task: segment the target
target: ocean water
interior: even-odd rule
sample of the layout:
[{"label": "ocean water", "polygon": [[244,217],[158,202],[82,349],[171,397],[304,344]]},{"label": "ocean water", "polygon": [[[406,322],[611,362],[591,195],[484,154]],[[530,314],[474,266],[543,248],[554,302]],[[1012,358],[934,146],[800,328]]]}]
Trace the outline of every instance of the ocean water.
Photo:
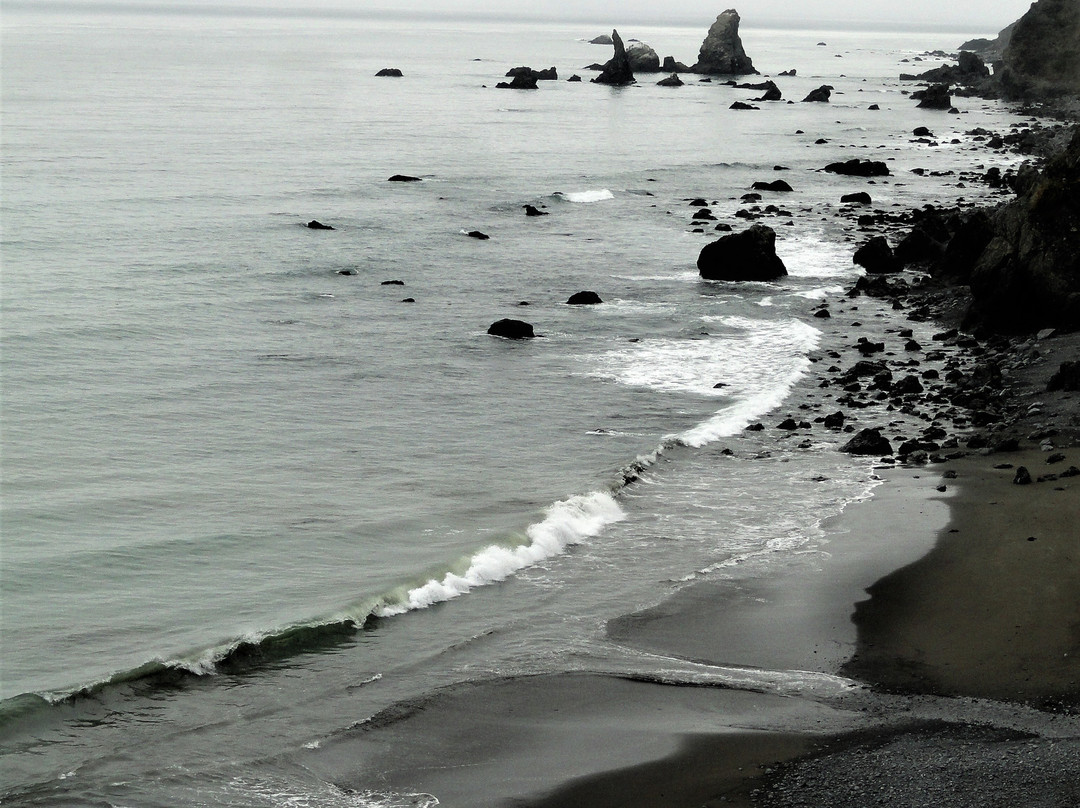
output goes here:
[{"label": "ocean water", "polygon": [[[585,64],[608,59],[609,49],[586,44],[603,26],[166,12],[124,14],[90,5],[77,11],[6,9],[3,31],[2,320],[2,660],[0,664],[0,798],[7,804],[209,805],[417,805],[410,795],[348,794],[280,762],[399,700],[472,678],[567,670],[604,670],[738,684],[751,674],[653,658],[604,640],[604,621],[659,602],[691,581],[779,569],[816,545],[822,520],[873,489],[873,469],[835,453],[835,441],[779,448],[743,427],[789,410],[814,353],[830,346],[810,311],[854,281],[849,224],[834,217],[839,195],[867,184],[818,172],[825,163],[855,156],[892,160],[894,176],[871,189],[880,209],[988,197],[985,187],[958,188],[955,173],[987,160],[966,132],[978,126],[1001,131],[1020,119],[999,104],[961,99],[962,116],[917,111],[897,79],[902,59],[962,41],[955,35],[756,30],[744,19],[743,41],[762,74],[798,68],[780,87],[795,102],[824,82],[837,88],[831,105],[775,103],[745,114],[727,108],[756,94],[711,83],[614,89],[589,83]],[[778,284],[704,283],[694,261],[714,232],[693,233],[691,200],[700,196],[729,224],[752,182],[781,176],[797,193],[765,199],[795,213],[771,219],[790,276]],[[691,64],[710,17],[698,28],[619,28]],[[530,93],[494,89],[509,67],[557,65],[561,79]],[[506,316],[531,321],[540,337],[521,344],[487,336],[487,325]],[[833,687],[806,673],[754,673],[759,688]],[[598,291],[601,306],[566,306],[571,293]],[[912,142],[916,125],[935,129],[937,145]],[[381,67],[402,68],[404,79],[375,78]],[[397,173],[421,176],[421,183],[387,183]],[[332,232],[303,228],[311,218],[333,225]],[[527,219],[526,203],[550,214]]]}]

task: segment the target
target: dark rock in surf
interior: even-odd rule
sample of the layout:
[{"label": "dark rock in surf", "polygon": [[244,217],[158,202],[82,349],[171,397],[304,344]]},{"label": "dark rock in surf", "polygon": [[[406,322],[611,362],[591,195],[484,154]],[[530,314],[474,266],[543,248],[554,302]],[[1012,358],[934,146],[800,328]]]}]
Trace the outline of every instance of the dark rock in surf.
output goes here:
[{"label": "dark rock in surf", "polygon": [[513,340],[531,339],[535,337],[533,326],[525,321],[506,318],[493,323],[488,329],[487,334]]},{"label": "dark rock in surf", "polygon": [[310,229],[317,230],[334,230],[335,228],[329,225],[322,223],[317,220],[311,220],[304,226]]},{"label": "dark rock in surf", "polygon": [[593,291],[582,291],[572,295],[567,301],[567,305],[597,305],[603,302],[599,295]]},{"label": "dark rock in surf", "polygon": [[872,198],[867,192],[857,192],[851,194],[841,195],[840,202],[844,204],[857,204],[868,205],[872,204]]},{"label": "dark rock in surf", "polygon": [[775,192],[792,192],[793,188],[784,180],[776,180],[771,182],[754,182],[752,186],[753,190],[761,190]]},{"label": "dark rock in surf", "polygon": [[406,175],[396,174],[390,177],[389,177],[387,181],[392,182],[420,182],[422,178]]},{"label": "dark rock in surf", "polygon": [[487,240],[491,237],[482,232],[477,230],[473,230],[466,233],[466,235],[472,238],[479,240]]},{"label": "dark rock in surf", "polygon": [[677,74],[673,73],[670,76],[657,82],[657,86],[672,87],[679,87],[684,86],[684,83]]},{"label": "dark rock in surf", "polygon": [[590,44],[599,45],[612,45],[613,43],[612,37],[605,34],[606,35],[600,35],[590,40]]},{"label": "dark rock in surf", "polygon": [[545,80],[554,81],[558,78],[555,66],[542,70],[536,70],[527,66],[519,66],[511,69],[505,74],[507,78],[514,78],[521,76],[539,81]]},{"label": "dark rock in surf", "polygon": [[892,274],[900,271],[902,267],[895,257],[892,250],[884,236],[876,236],[860,247],[853,255],[853,263],[860,265],[870,274]]},{"label": "dark rock in surf", "polygon": [[705,246],[701,251],[697,260],[700,276],[710,280],[737,281],[770,281],[787,275],[787,270],[775,249],[775,231],[765,225],[753,225],[745,231],[725,236]]},{"label": "dark rock in surf", "polygon": [[403,77],[403,74],[401,70],[396,68],[385,68],[375,73],[376,77]]},{"label": "dark rock in surf", "polygon": [[380,285],[385,286],[405,286],[404,282],[400,280],[387,280],[380,283]]},{"label": "dark rock in surf", "polygon": [[736,101],[728,108],[734,110],[759,110],[759,107],[753,106],[744,102]]},{"label": "dark rock in surf", "polygon": [[824,169],[827,172],[850,176],[872,177],[881,176],[890,176],[889,167],[882,161],[862,160],[856,158],[847,161],[828,164]]},{"label": "dark rock in surf", "polygon": [[543,211],[530,204],[527,204],[523,206],[527,217],[536,217],[549,215],[548,211]]},{"label": "dark rock in surf", "polygon": [[887,456],[892,454],[892,448],[890,442],[881,434],[879,429],[873,428],[868,428],[860,431],[841,447],[840,451],[850,454]]},{"label": "dark rock in surf", "polygon": [[922,91],[918,91],[911,94],[911,98],[919,100],[918,108],[930,109],[947,110],[951,109],[952,105],[952,98],[947,84],[935,84]]}]

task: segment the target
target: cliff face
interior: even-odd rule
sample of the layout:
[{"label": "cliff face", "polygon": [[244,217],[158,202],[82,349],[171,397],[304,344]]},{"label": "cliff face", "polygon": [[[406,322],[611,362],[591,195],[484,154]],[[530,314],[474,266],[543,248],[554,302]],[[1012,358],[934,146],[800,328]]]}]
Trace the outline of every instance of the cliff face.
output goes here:
[{"label": "cliff face", "polygon": [[1019,198],[993,211],[990,218],[992,237],[975,264],[970,280],[973,300],[972,318],[999,331],[1021,333],[1048,326],[1080,331],[1080,130],[1077,130],[1066,150],[1050,161],[1042,172],[1030,177]]},{"label": "cliff face", "polygon": [[1080,3],[1076,0],[1038,0],[1016,24],[1003,55],[1003,65],[1000,77],[1000,84],[1004,97],[1013,99],[1034,100],[1080,95]]}]

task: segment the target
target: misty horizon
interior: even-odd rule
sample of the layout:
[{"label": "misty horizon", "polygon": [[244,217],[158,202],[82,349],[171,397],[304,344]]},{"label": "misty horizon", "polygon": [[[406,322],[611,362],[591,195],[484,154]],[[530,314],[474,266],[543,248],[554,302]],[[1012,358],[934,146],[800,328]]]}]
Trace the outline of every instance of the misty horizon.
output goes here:
[{"label": "misty horizon", "polygon": [[1029,5],[1025,0],[995,3],[992,10],[984,3],[953,2],[949,18],[942,18],[940,10],[924,0],[913,0],[901,7],[875,7],[868,13],[865,3],[855,4],[842,0],[825,0],[801,4],[794,13],[772,0],[738,3],[725,0],[713,12],[677,10],[658,14],[649,3],[622,3],[617,10],[608,3],[549,4],[542,9],[529,4],[502,3],[496,10],[485,3],[465,0],[419,3],[402,2],[392,9],[368,3],[346,3],[341,0],[324,0],[316,5],[303,5],[292,0],[233,0],[227,3],[212,3],[207,0],[10,0],[4,4],[8,11],[20,9],[61,13],[197,13],[201,15],[357,19],[378,17],[408,20],[481,20],[501,22],[576,23],[604,28],[633,25],[697,27],[708,28],[718,13],[731,6],[740,12],[743,28],[830,30],[860,30],[973,33],[991,36],[1023,15]]}]

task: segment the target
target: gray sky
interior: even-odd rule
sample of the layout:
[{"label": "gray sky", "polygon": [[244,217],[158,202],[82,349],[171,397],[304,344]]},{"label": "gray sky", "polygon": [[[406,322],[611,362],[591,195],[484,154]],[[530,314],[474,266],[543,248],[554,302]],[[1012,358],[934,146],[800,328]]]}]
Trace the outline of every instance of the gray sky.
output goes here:
[{"label": "gray sky", "polygon": [[74,8],[100,6],[120,8],[143,7],[162,9],[197,7],[227,14],[230,10],[265,11],[293,14],[326,12],[331,14],[364,15],[385,11],[392,14],[413,16],[462,14],[506,18],[582,21],[606,27],[637,23],[709,26],[719,12],[733,6],[739,11],[745,28],[775,26],[811,28],[883,26],[917,31],[960,30],[983,34],[995,33],[1024,14],[1031,5],[1031,0],[842,0],[719,0],[714,4],[695,2],[676,5],[658,0],[9,0],[8,5],[21,7],[54,6]]},{"label": "gray sky", "polygon": [[[402,10],[464,11],[469,13],[492,12],[501,15],[610,21],[614,24],[638,21],[684,23],[710,22],[724,9],[734,7],[740,12],[744,26],[785,24],[816,25],[824,22],[910,24],[917,29],[932,29],[937,26],[966,27],[976,30],[996,31],[1023,15],[1031,5],[1031,0],[910,0],[883,2],[879,0],[721,0],[712,7],[701,2],[677,5],[648,0],[399,0],[355,0],[353,8],[382,6]],[[346,6],[342,0],[337,0],[334,5]]]}]

